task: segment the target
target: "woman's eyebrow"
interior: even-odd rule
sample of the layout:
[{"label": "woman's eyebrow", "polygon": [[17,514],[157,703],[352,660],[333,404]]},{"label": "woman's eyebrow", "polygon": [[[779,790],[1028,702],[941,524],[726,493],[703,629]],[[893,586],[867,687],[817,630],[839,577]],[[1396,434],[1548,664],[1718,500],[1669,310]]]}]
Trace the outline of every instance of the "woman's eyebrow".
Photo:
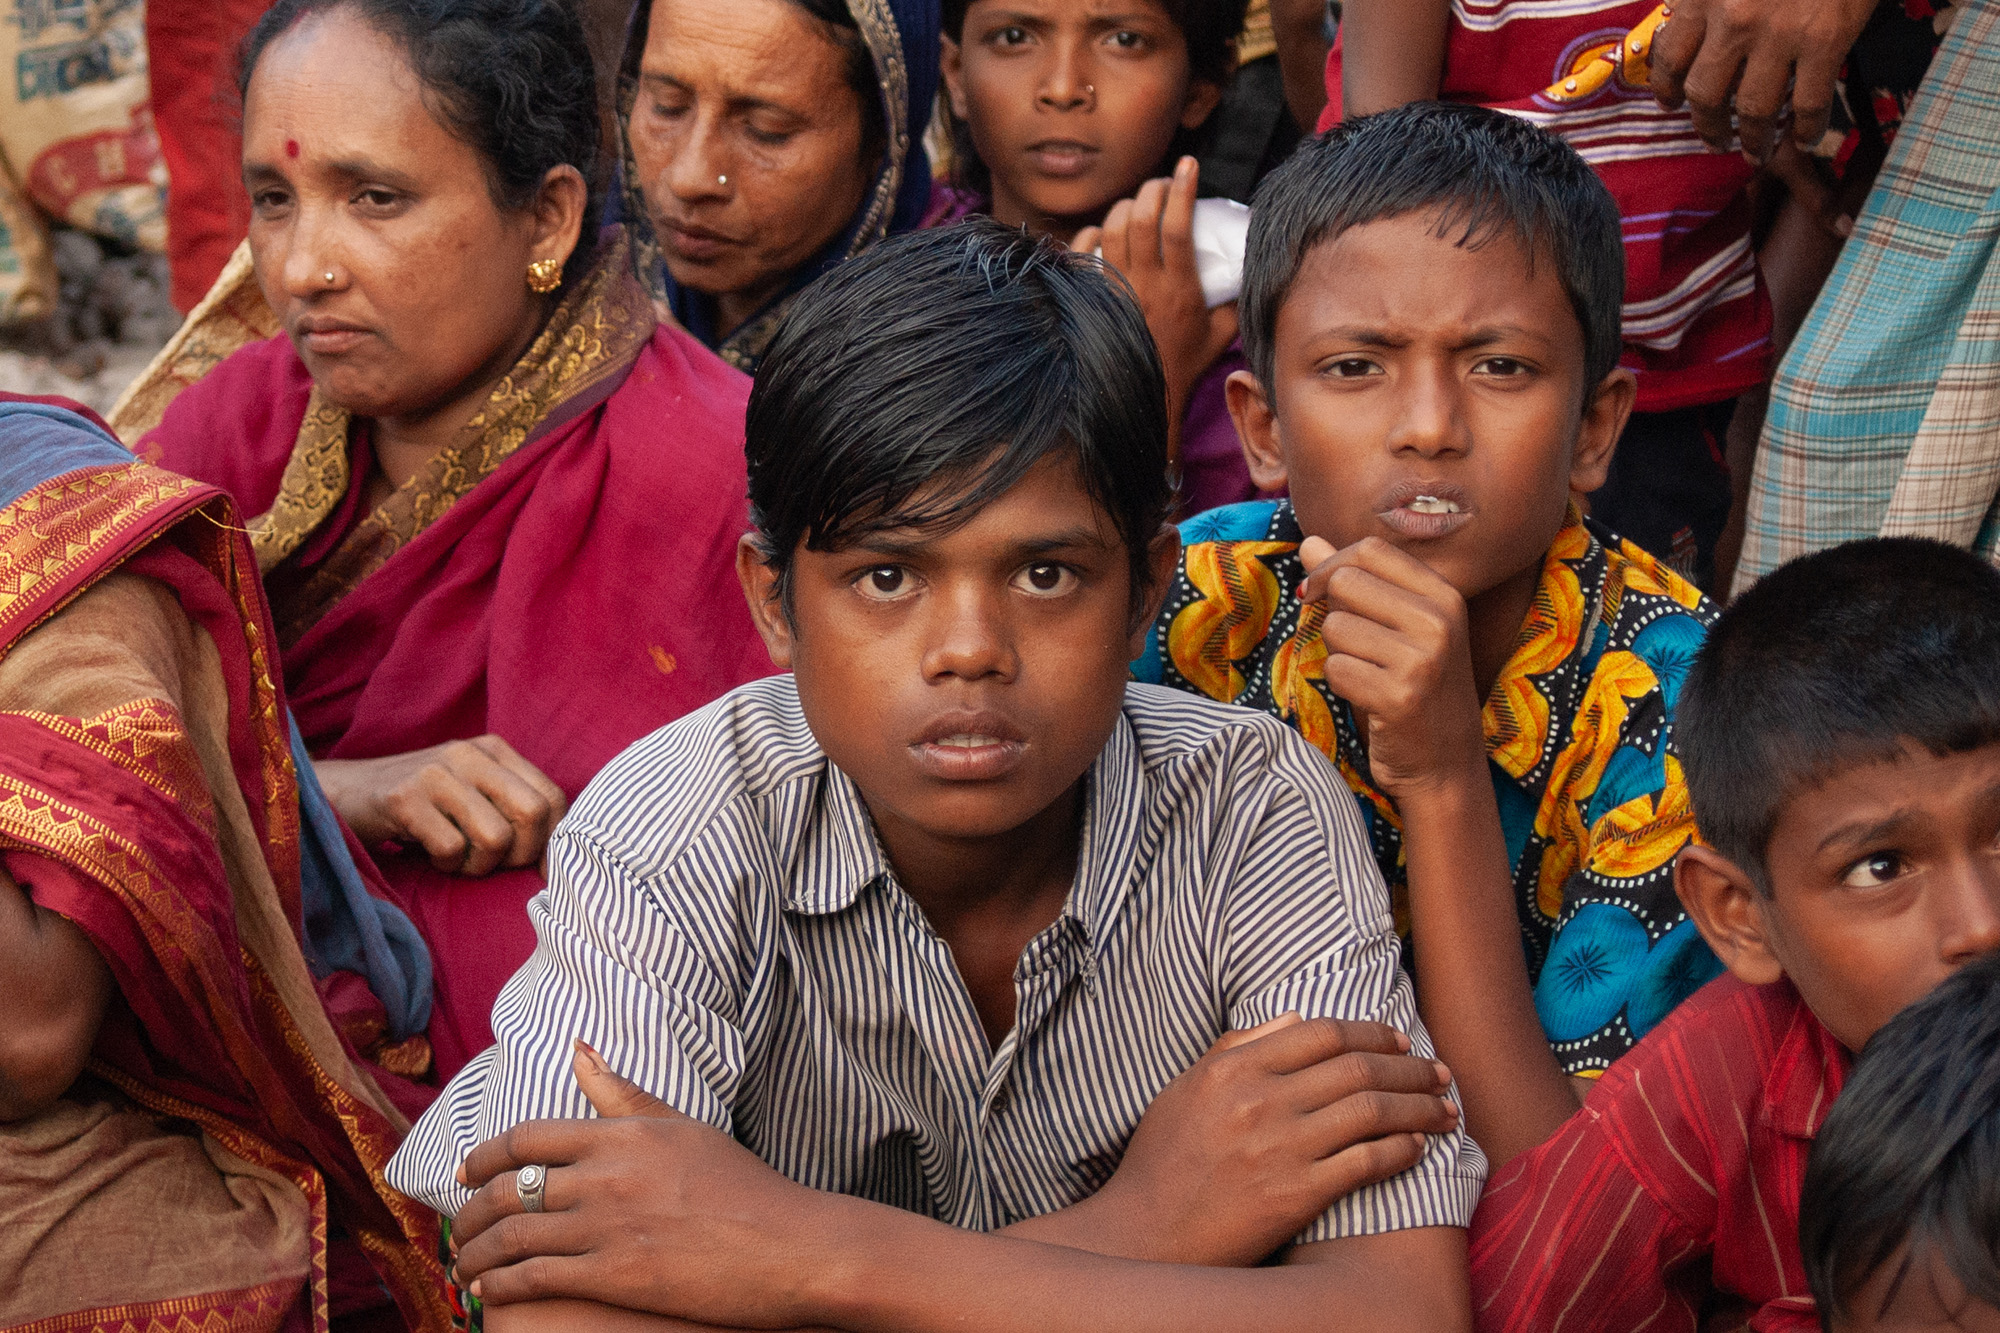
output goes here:
[{"label": "woman's eyebrow", "polygon": [[[795,107],[752,94],[728,90],[724,97],[725,104],[733,109],[759,109],[771,111],[801,119],[806,115]],[[638,79],[642,85],[679,92],[691,91],[691,85],[664,73],[642,71]]]}]

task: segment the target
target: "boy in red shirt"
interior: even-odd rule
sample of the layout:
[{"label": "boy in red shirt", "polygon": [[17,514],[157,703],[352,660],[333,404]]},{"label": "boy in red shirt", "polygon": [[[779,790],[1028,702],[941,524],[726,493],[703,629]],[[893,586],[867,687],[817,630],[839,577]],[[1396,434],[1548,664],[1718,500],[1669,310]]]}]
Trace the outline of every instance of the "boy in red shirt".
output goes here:
[{"label": "boy in red shirt", "polygon": [[1603,1077],[1582,1108],[1551,1140],[1497,1172],[1475,1218],[1471,1244],[1476,1314],[1480,1329],[1696,1330],[1703,1311],[1728,1306],[1753,1330],[1819,1330],[1798,1242],[1802,1177],[1813,1141],[1859,1049],[1892,1017],[1967,963],[2000,949],[2000,574],[1965,551],[1904,537],[1852,543],[1797,561],[1759,583],[1718,619],[1682,690],[1675,734],[1703,842],[1680,853],[1676,887],[1692,919],[1729,972],[1680,1007]]}]

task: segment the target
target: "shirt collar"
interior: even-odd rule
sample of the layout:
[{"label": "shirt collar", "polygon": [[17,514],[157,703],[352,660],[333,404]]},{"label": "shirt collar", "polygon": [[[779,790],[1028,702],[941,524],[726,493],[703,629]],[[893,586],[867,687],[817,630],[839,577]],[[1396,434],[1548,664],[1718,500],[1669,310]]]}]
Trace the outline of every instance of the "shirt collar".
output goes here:
[{"label": "shirt collar", "polygon": [[[1563,524],[1545,557],[1541,577],[1515,646],[1487,698],[1482,718],[1491,761],[1527,790],[1538,790],[1561,745],[1557,742],[1574,716],[1583,665],[1603,612],[1609,567],[1602,544],[1590,533],[1573,501]],[[1530,696],[1544,704],[1535,708]]]},{"label": "shirt collar", "polygon": [[865,888],[890,874],[890,868],[859,789],[845,773],[829,760],[825,762],[812,809],[805,813],[807,825],[793,872],[786,887],[786,910],[812,915],[832,914],[850,906]]},{"label": "shirt collar", "polygon": [[[1143,761],[1133,728],[1121,710],[1109,740],[1086,776],[1077,871],[1062,913],[1082,928],[1094,954],[1101,946],[1135,875],[1137,845],[1145,824]],[[786,910],[811,915],[833,914],[850,906],[869,885],[893,875],[861,793],[851,778],[828,760],[786,893]]]},{"label": "shirt collar", "polygon": [[[1794,992],[1794,1013],[1773,1058],[1765,1085],[1764,1116],[1776,1132],[1802,1141],[1815,1138],[1843,1084],[1853,1061],[1851,1055]],[[1776,983],[1791,989],[1789,980]]]}]

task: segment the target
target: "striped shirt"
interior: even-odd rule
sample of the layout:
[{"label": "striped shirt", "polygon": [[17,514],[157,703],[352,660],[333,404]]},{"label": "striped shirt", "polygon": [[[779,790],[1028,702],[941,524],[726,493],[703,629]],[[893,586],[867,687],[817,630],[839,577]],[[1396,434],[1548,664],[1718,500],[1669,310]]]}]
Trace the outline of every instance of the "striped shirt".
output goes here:
[{"label": "striped shirt", "polygon": [[[1738,153],[1714,153],[1700,140],[1688,109],[1663,110],[1652,97],[1643,64],[1621,67],[1607,79],[1577,78],[1655,13],[1657,0],[1452,0],[1439,98],[1502,109],[1564,139],[1596,171],[1619,205],[1627,269],[1622,320],[1625,365],[1638,376],[1637,411],[1658,412],[1725,401],[1766,381],[1772,357],[1771,310],[1753,252],[1748,184],[1757,173]],[[1336,46],[1326,75],[1331,99],[1321,128],[1338,118],[1343,52]]]},{"label": "striped shirt", "polygon": [[1850,540],[1879,535],[1922,535],[1953,542],[2000,564],[2000,0],[1965,0],[1951,7],[1952,26],[1913,102],[1836,266],[1776,372],[1746,511],[1747,527],[1734,582],[1737,592],[1791,559]]},{"label": "striped shirt", "polygon": [[[1408,1033],[1418,1054],[1432,1052],[1399,961],[1386,892],[1352,799],[1327,761],[1276,719],[1143,685],[1129,685],[1121,719],[1088,777],[1076,878],[1061,915],[1027,946],[1015,971],[1016,1027],[992,1049],[947,945],[895,879],[858,788],[815,743],[789,676],[750,683],[629,748],[590,785],[551,842],[549,888],[529,904],[540,943],[494,1007],[496,1043],[456,1076],[389,1165],[393,1185],[447,1213],[469,1197],[452,1172],[472,1146],[528,1118],[591,1115],[569,1069],[571,1037],[591,1041],[614,1067],[679,1110],[728,1132],[788,1177],[811,1188],[863,1197],[975,1229],[994,1229],[1076,1203],[1104,1185],[1150,1101],[1224,1033],[1289,1012],[1384,1021]],[[1301,1242],[1469,1221],[1486,1173],[1480,1149],[1459,1133],[1432,1136],[1417,1167],[1339,1200],[1300,1236]]]}]

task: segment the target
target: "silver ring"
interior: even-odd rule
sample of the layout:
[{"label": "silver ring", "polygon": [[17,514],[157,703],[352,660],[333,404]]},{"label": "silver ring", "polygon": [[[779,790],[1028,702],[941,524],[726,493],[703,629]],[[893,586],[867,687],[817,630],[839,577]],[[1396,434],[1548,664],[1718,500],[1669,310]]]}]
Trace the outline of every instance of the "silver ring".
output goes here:
[{"label": "silver ring", "polygon": [[544,1211],[544,1191],[546,1182],[547,1170],[543,1165],[531,1164],[518,1169],[515,1186],[524,1211],[528,1213],[540,1213]]}]

